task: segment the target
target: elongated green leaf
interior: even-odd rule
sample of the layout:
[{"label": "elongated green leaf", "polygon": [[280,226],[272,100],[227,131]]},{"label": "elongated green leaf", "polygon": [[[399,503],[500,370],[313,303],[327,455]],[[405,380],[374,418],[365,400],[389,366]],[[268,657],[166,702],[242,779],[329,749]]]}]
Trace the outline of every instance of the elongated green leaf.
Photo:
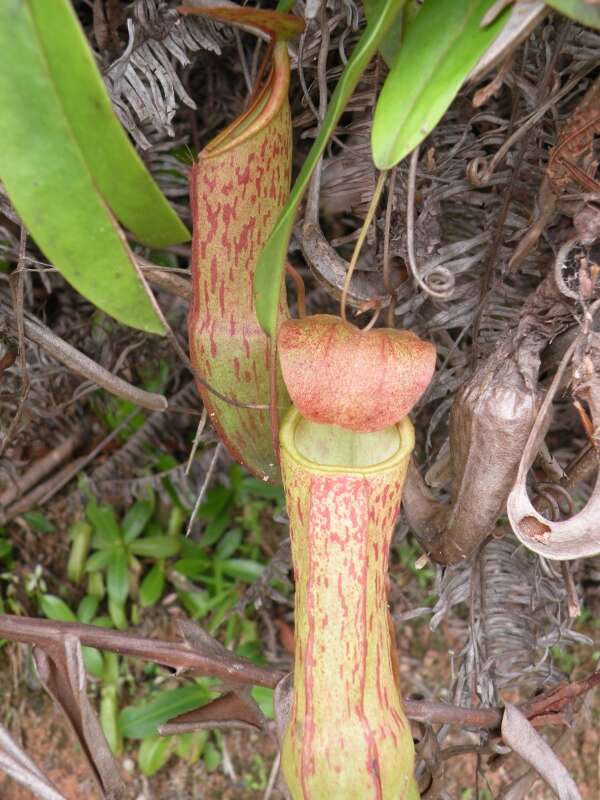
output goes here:
[{"label": "elongated green leaf", "polygon": [[118,727],[118,698],[116,685],[111,684],[103,686],[101,694],[100,708],[100,712],[99,716],[102,729],[113,755],[121,755],[123,750],[123,739],[122,734]]},{"label": "elongated green leaf", "polygon": [[484,29],[480,21],[496,0],[452,0],[451,4],[443,0],[426,0],[413,22],[407,27],[399,54],[384,84],[375,109],[372,132],[373,159],[377,167],[382,170],[391,168],[415,148],[433,129],[449,106],[472,69],[501,30],[508,16],[508,8]]},{"label": "elongated green leaf", "polygon": [[93,547],[102,548],[110,547],[120,542],[122,537],[121,532],[114,509],[108,505],[99,505],[94,497],[86,506],[86,514],[87,518],[94,528],[92,543]]},{"label": "elongated green leaf", "polygon": [[98,572],[104,570],[112,560],[113,555],[117,548],[113,546],[113,547],[104,548],[94,553],[87,559],[85,567],[85,572],[90,573]]},{"label": "elongated green leaf", "polygon": [[147,500],[135,502],[127,512],[122,522],[122,528],[124,541],[128,543],[134,540],[141,534],[152,515],[154,503]]},{"label": "elongated green leaf", "polygon": [[40,601],[40,605],[43,612],[49,619],[62,622],[76,622],[77,619],[75,614],[62,599],[54,595],[46,594],[41,596]]},{"label": "elongated green leaf", "polygon": [[218,563],[223,573],[230,576],[241,580],[248,583],[252,583],[261,576],[265,568],[263,564],[258,563],[249,559],[237,558],[239,559],[230,559]]},{"label": "elongated green leaf", "polygon": [[56,531],[56,526],[41,513],[37,511],[24,512],[23,516],[30,527],[39,532],[44,533],[52,533]]},{"label": "elongated green leaf", "polygon": [[[415,6],[415,0],[407,0],[405,6],[402,10],[396,17],[391,26],[381,41],[379,47],[379,51],[387,65],[390,68],[401,46],[403,31],[407,23],[416,13],[420,6]],[[378,13],[378,3],[374,0],[363,0],[364,9],[367,20],[370,20],[374,14]]]},{"label": "elongated green leaf", "polygon": [[190,234],[171,207],[141,160],[113,111],[110,99],[71,3],[67,0],[26,0],[32,15],[37,36],[45,54],[48,70],[60,98],[66,116],[100,192],[118,219],[144,244],[154,247],[163,247],[189,240]]},{"label": "elongated green leaf", "polygon": [[159,559],[166,558],[176,555],[179,551],[181,547],[181,541],[179,537],[167,536],[149,536],[135,540],[129,546],[130,551],[136,555],[157,558]]},{"label": "elongated green leaf", "polygon": [[77,619],[81,622],[88,624],[91,623],[97,611],[99,603],[99,599],[92,595],[87,595],[83,597],[78,606],[77,613]]},{"label": "elongated green leaf", "polygon": [[129,594],[129,570],[127,552],[122,548],[115,548],[113,552],[113,557],[108,565],[106,579],[107,592],[110,599],[118,606],[123,606]]},{"label": "elongated green leaf", "polygon": [[[62,88],[56,80],[32,11],[33,5],[41,15],[59,13],[66,0],[47,3],[42,0],[0,2],[0,169],[0,178],[23,221],[46,256],[75,288],[105,311],[126,324],[155,333],[164,333],[164,324],[124,238],[101,192],[98,175],[91,169],[78,137],[87,127],[80,123],[74,126],[68,112],[69,103],[63,102]],[[78,80],[81,94],[90,93],[94,104],[97,92],[86,82],[86,76],[74,72],[71,78]],[[113,182],[120,180],[126,168],[110,160]],[[60,58],[70,61],[70,49],[60,40]],[[92,137],[104,135],[101,128]]]},{"label": "elongated green leaf", "polygon": [[197,683],[163,692],[151,701],[138,706],[131,706],[122,710],[119,720],[119,726],[125,738],[139,739],[156,734],[158,726],[179,715],[192,710],[208,702],[214,696],[206,687]]},{"label": "elongated green leaf", "polygon": [[546,0],[547,5],[560,12],[566,16],[582,24],[598,29],[600,29],[600,5],[590,0]]},{"label": "elongated green leaf", "polygon": [[[75,614],[66,604],[62,599],[54,595],[46,594],[40,598],[40,606],[42,611],[48,619],[61,622],[76,622],[77,618]],[[95,648],[87,647],[82,647],[82,653],[86,668],[90,673],[96,677],[100,677],[103,669],[103,657],[101,652]]]},{"label": "elongated green leaf", "polygon": [[154,736],[147,737],[142,741],[138,755],[138,765],[143,774],[149,777],[153,775],[161,769],[169,759],[174,747],[174,742],[173,737],[167,737]]},{"label": "elongated green leaf", "polygon": [[104,656],[102,652],[95,648],[84,646],[82,648],[82,653],[86,669],[89,673],[95,677],[100,678],[102,677],[104,669]]},{"label": "elongated green leaf", "polygon": [[276,331],[279,298],[288,245],[297,209],[307,187],[317,162],[349,99],[367,65],[379,46],[380,42],[404,4],[405,0],[381,0],[357,43],[331,98],[328,110],[317,137],[306,159],[285,205],[259,257],[254,284],[257,316],[263,330],[272,337]]},{"label": "elongated green leaf", "polygon": [[144,578],[140,586],[139,594],[140,604],[144,607],[149,607],[157,603],[160,599],[164,590],[165,580],[163,567],[159,564],[155,564],[150,570]]},{"label": "elongated green leaf", "polygon": [[85,520],[79,520],[74,523],[70,530],[71,545],[67,569],[67,575],[70,580],[75,583],[79,583],[83,576],[91,542],[92,528]]}]

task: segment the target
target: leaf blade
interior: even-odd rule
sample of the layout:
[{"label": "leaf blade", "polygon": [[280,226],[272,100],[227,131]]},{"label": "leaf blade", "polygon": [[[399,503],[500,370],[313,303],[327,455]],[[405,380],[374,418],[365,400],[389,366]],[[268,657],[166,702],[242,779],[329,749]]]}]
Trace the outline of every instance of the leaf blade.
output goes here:
[{"label": "leaf blade", "polygon": [[547,4],[552,8],[579,23],[593,28],[600,29],[600,6],[585,1],[587,0],[546,0]]},{"label": "leaf blade", "polygon": [[50,75],[29,7],[25,2],[0,4],[0,105],[12,112],[0,114],[0,176],[19,215],[46,256],[78,291],[119,321],[145,331],[162,334],[166,331],[161,314],[139,271],[123,235],[99,193],[66,117]]},{"label": "leaf blade", "polygon": [[135,150],[114,112],[111,102],[72,4],[66,0],[27,0],[51,75],[60,92],[63,109],[83,153],[87,164],[101,193],[117,218],[144,244],[159,248],[187,241],[190,234],[162,193]]},{"label": "leaf blade", "polygon": [[480,24],[485,14],[493,4],[494,0],[455,0],[451,5],[441,0],[428,0],[407,28],[400,52],[385,82],[377,102],[372,126],[372,149],[375,165],[382,170],[391,168],[412,151],[435,127],[458,92],[464,80],[499,33],[507,18],[507,9],[484,29]]},{"label": "leaf blade", "polygon": [[125,738],[140,739],[150,735],[156,735],[158,727],[169,719],[196,708],[211,699],[212,695],[205,686],[197,683],[162,692],[151,701],[142,705],[125,707],[121,712],[119,719],[119,728]]}]

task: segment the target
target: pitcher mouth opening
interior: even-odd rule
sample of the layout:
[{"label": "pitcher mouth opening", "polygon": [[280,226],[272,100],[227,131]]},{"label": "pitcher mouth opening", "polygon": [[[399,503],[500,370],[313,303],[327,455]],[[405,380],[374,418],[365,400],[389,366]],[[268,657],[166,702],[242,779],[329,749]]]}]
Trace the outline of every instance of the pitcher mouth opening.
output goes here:
[{"label": "pitcher mouth opening", "polygon": [[361,433],[350,431],[335,425],[324,424],[305,419],[296,408],[292,406],[285,415],[280,431],[281,445],[294,460],[307,466],[327,472],[340,472],[363,474],[374,473],[391,468],[408,457],[414,446],[414,431],[410,419],[406,417],[396,424],[375,432]]}]

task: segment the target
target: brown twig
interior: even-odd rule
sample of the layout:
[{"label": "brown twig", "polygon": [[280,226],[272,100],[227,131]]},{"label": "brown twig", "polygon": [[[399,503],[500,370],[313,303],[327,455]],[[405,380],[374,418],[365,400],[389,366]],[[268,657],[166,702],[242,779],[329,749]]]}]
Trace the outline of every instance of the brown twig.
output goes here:
[{"label": "brown twig", "polygon": [[130,401],[138,406],[155,411],[165,411],[168,405],[164,396],[135,387],[119,377],[109,372],[90,358],[62,339],[40,322],[25,318],[23,322],[26,336],[48,353],[77,374],[95,383],[114,395]]},{"label": "brown twig", "polygon": [[26,399],[29,392],[30,384],[25,353],[24,313],[23,306],[24,285],[23,281],[27,242],[27,232],[25,227],[21,224],[19,247],[19,255],[17,267],[11,278],[11,287],[13,294],[13,303],[16,320],[18,341],[18,353],[21,375],[21,389],[17,409],[2,442],[0,442],[0,456],[4,453],[15,432],[23,414]]},{"label": "brown twig", "polygon": [[114,430],[103,439],[91,452],[76,459],[60,470],[50,478],[7,508],[4,516],[0,516],[4,523],[24,513],[37,505],[43,505],[61,489],[105,448],[129,423],[138,412],[134,410],[121,421]]},{"label": "brown twig", "polygon": [[158,663],[178,671],[207,675],[245,685],[258,685],[273,688],[285,674],[277,670],[256,665],[231,653],[227,660],[202,653],[182,641],[168,641],[154,639],[132,633],[106,629],[95,626],[78,623],[63,623],[42,619],[26,618],[9,615],[0,615],[0,636],[8,639],[44,649],[51,649],[68,636],[76,636],[82,645]]},{"label": "brown twig", "polygon": [[36,461],[19,479],[0,494],[0,507],[8,505],[21,496],[64,462],[77,448],[83,441],[84,435],[82,430],[77,430],[44,456]]},{"label": "brown twig", "polygon": [[[158,663],[181,672],[191,672],[245,685],[257,685],[274,688],[286,674],[274,668],[258,666],[231,653],[226,656],[200,652],[186,642],[158,640],[127,632],[116,631],[78,623],[65,623],[0,614],[0,637],[50,650],[68,636],[76,636],[83,645]],[[496,730],[501,724],[503,708],[467,708],[441,703],[407,699],[404,704],[407,716],[416,721]],[[543,720],[543,724],[564,723],[563,713],[575,700],[600,684],[600,670],[580,680],[562,684],[518,706],[521,711],[535,726],[537,720]]]}]

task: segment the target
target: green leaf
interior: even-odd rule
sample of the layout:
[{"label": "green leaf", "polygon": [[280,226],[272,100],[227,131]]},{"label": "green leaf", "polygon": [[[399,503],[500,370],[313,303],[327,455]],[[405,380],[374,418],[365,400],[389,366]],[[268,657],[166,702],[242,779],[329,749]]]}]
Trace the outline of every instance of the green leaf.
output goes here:
[{"label": "green leaf", "polygon": [[12,550],[12,546],[6,541],[0,538],[0,558],[4,558],[10,554]]},{"label": "green leaf", "polygon": [[389,169],[400,161],[425,139],[439,121],[457,94],[463,82],[501,30],[508,16],[508,8],[485,28],[481,27],[482,18],[496,0],[453,0],[452,4],[443,0],[426,0],[413,22],[406,30],[399,54],[385,81],[375,109],[372,131],[372,148],[375,165],[382,170]]},{"label": "green leaf", "polygon": [[220,560],[228,559],[238,548],[241,542],[242,537],[241,530],[234,529],[229,531],[222,537],[217,546],[215,552],[215,557]]},{"label": "green leaf", "polygon": [[116,688],[118,685],[120,664],[118,655],[113,652],[106,652],[104,655],[104,663],[103,682],[113,684]]},{"label": "green leaf", "polygon": [[[173,214],[134,153],[114,115],[87,44],[68,0],[23,0],[0,3],[0,105],[6,112],[0,115],[0,176],[15,207],[44,254],[77,290],[119,321],[150,332],[165,333],[164,324],[125,239],[109,209],[108,202],[141,233],[155,226],[157,231],[165,231],[164,216]],[[186,232],[175,216],[170,219],[181,235],[166,237],[165,241],[184,240]],[[159,202],[165,210],[158,220],[156,209]],[[144,200],[146,194],[152,199],[149,207]],[[141,225],[140,215],[148,219]]]},{"label": "green leaf", "polygon": [[209,737],[209,731],[205,730],[200,730],[185,734],[177,736],[177,741],[176,752],[179,757],[185,759],[188,763],[193,764],[197,762],[200,757]]},{"label": "green leaf", "polygon": [[96,185],[116,216],[135,236],[139,241],[147,246],[161,248],[186,241],[190,238],[189,233],[168,202],[144,165],[116,116],[95,60],[71,3],[66,0],[27,0],[39,43],[44,53],[48,72],[61,101],[64,113],[83,153]]},{"label": "green leaf", "polygon": [[178,596],[179,600],[191,617],[196,620],[202,619],[209,613],[211,606],[208,594],[204,591],[191,592],[185,591],[179,591]]},{"label": "green leaf", "polygon": [[93,619],[92,622],[93,625],[107,629],[112,629],[112,621],[109,616],[103,615]]},{"label": "green leaf", "polygon": [[121,541],[122,537],[121,532],[114,509],[108,505],[99,505],[94,498],[86,505],[86,515],[94,530],[92,545],[96,548],[102,548],[109,547]]},{"label": "green leaf", "polygon": [[322,154],[347,102],[369,62],[377,50],[381,40],[404,5],[405,0],[380,0],[376,12],[372,16],[354,49],[330,100],[327,112],[316,138],[297,178],[284,208],[279,217],[259,258],[254,283],[257,316],[263,330],[271,337],[276,333],[279,296],[288,246],[296,212],[318,160]]},{"label": "green leaf", "polygon": [[216,543],[221,537],[229,525],[230,525],[231,517],[230,509],[228,508],[218,516],[206,525],[202,536],[199,541],[199,544],[204,547],[209,547]]},{"label": "green leaf", "polygon": [[118,704],[117,689],[113,684],[103,686],[101,693],[100,708],[99,716],[102,729],[111,750],[114,755],[121,755],[123,751],[123,738],[118,726]]},{"label": "green leaf", "polygon": [[181,547],[181,543],[179,537],[167,536],[150,536],[134,540],[129,546],[129,550],[136,555],[160,559],[167,558],[176,555],[179,551]]},{"label": "green leaf", "polygon": [[124,606],[109,598],[108,605],[108,609],[112,623],[118,630],[125,630],[128,626],[128,622],[124,607]]},{"label": "green leaf", "polygon": [[43,612],[49,619],[62,622],[76,622],[77,618],[75,614],[62,599],[54,595],[46,594],[41,596],[40,601],[40,605]]},{"label": "green leaf", "polygon": [[123,537],[125,542],[131,542],[141,534],[152,515],[154,507],[154,503],[147,500],[145,501],[138,501],[131,506],[123,519],[122,524]]},{"label": "green leaf", "polygon": [[104,657],[101,651],[95,648],[83,646],[82,651],[83,658],[86,669],[91,675],[98,678],[102,678],[104,670]]},{"label": "green leaf", "polygon": [[187,577],[194,579],[201,577],[206,570],[211,566],[211,560],[204,557],[191,557],[178,560],[173,566],[174,570]]},{"label": "green leaf", "polygon": [[56,531],[56,526],[41,513],[37,511],[29,511],[22,515],[30,527],[35,530],[42,533],[52,533]]},{"label": "green leaf", "polygon": [[259,498],[271,500],[274,500],[283,505],[284,501],[284,493],[281,486],[274,484],[268,484],[256,478],[248,477],[244,479],[241,489],[242,495],[246,500]]},{"label": "green leaf", "polygon": [[162,692],[151,701],[137,706],[130,706],[122,710],[119,719],[119,726],[124,737],[132,739],[140,739],[157,733],[158,726],[179,715],[197,708],[212,699],[213,694],[205,684],[195,683],[182,687]]},{"label": "green leaf", "polygon": [[127,552],[122,548],[115,548],[107,568],[106,579],[106,586],[109,599],[118,606],[123,606],[129,594],[129,568]]},{"label": "green leaf", "polygon": [[[406,20],[414,6],[414,0],[407,0],[404,9],[397,15],[390,28],[382,39],[379,47],[379,51],[387,65],[391,66],[401,46],[403,32]],[[377,3],[372,0],[364,0],[363,4],[367,20],[371,19],[374,13],[377,13]]]},{"label": "green leaf", "polygon": [[142,581],[139,590],[139,597],[142,607],[149,607],[154,605],[162,598],[165,582],[163,567],[159,564],[155,564],[149,571]]},{"label": "green leaf", "polygon": [[228,508],[232,508],[234,497],[234,493],[231,488],[224,486],[217,486],[208,491],[207,497],[198,510],[198,517],[207,520],[217,517]]},{"label": "green leaf", "polygon": [[263,714],[269,719],[275,719],[274,710],[274,691],[268,687],[254,686],[251,692],[252,696],[259,706]]},{"label": "green leaf", "polygon": [[79,583],[83,576],[91,542],[92,528],[85,520],[78,520],[73,525],[70,531],[71,545],[67,567],[67,575],[70,580],[75,583]]},{"label": "green leaf", "polygon": [[86,561],[85,570],[88,573],[98,572],[106,568],[111,561],[117,549],[120,549],[118,544],[113,546],[100,550],[92,554]]},{"label": "green leaf", "polygon": [[248,559],[231,559],[224,561],[218,563],[223,573],[232,577],[248,583],[253,583],[263,572],[265,568],[264,565]]},{"label": "green leaf", "polygon": [[216,770],[220,766],[222,759],[222,755],[218,748],[213,743],[209,741],[205,747],[203,753],[203,760],[208,771],[211,772]]},{"label": "green leaf", "polygon": [[138,755],[138,765],[143,774],[149,777],[153,775],[165,765],[169,759],[173,750],[173,737],[166,737],[154,736],[152,737],[147,737],[142,741]]},{"label": "green leaf", "polygon": [[95,617],[99,604],[99,598],[92,595],[86,595],[79,603],[77,611],[77,618],[81,623],[90,624]]},{"label": "green leaf", "polygon": [[[48,594],[40,596],[40,605],[43,613],[51,620],[62,622],[77,622],[78,618],[62,599],[54,595]],[[103,670],[103,657],[101,652],[94,648],[83,646],[82,653],[86,668],[90,673],[96,677],[101,677]]]},{"label": "green leaf", "polygon": [[598,29],[600,29],[600,7],[597,3],[593,4],[588,0],[546,0],[546,4],[579,23]]},{"label": "green leaf", "polygon": [[105,594],[105,588],[103,576],[101,572],[92,572],[88,575],[87,584],[87,593],[101,600]]}]

